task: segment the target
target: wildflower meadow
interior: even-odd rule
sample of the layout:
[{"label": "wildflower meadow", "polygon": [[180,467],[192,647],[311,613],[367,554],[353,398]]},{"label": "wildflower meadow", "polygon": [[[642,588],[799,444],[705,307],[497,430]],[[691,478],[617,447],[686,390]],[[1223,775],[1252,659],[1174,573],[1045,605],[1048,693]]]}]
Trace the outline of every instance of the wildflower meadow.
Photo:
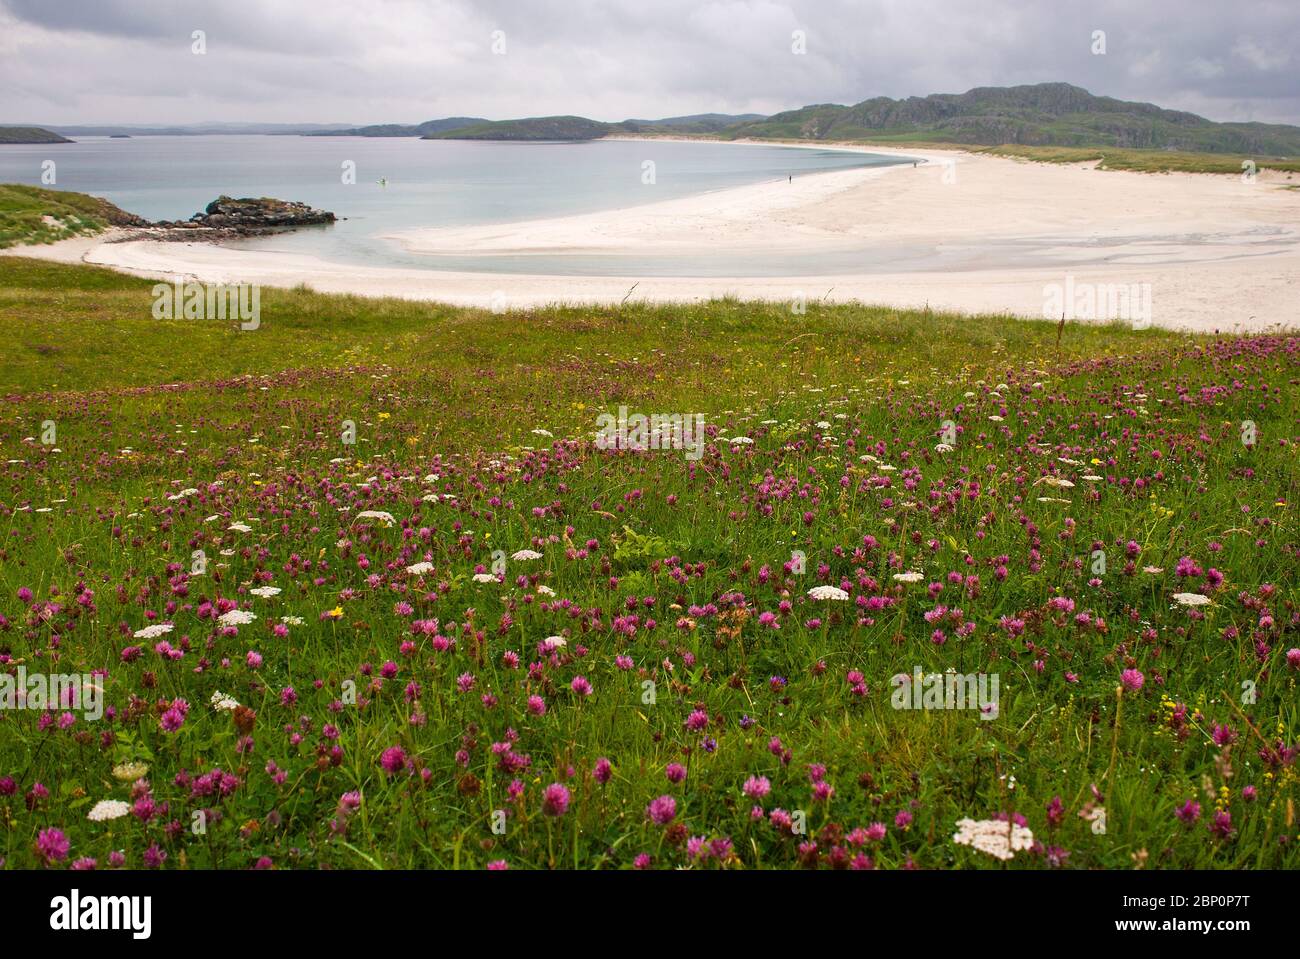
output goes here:
[{"label": "wildflower meadow", "polygon": [[716,301],[686,306],[559,307],[503,311],[262,289],[259,322],[154,317],[150,283],[89,267],[0,259],[0,806],[0,860],[7,869],[1256,869],[1300,866],[1297,533],[1300,340],[1286,332],[1238,337],[826,305]]}]

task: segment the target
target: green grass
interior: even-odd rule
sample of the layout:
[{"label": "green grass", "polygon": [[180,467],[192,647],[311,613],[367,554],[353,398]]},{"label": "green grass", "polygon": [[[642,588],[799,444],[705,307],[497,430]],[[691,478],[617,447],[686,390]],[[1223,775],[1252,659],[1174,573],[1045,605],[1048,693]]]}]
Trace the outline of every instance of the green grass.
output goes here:
[{"label": "green grass", "polygon": [[1288,173],[1300,172],[1300,161],[1255,156],[1110,148],[1043,147],[1019,145],[1003,145],[996,147],[970,147],[977,152],[1054,163],[1076,163],[1098,161],[1098,166],[1104,169],[1143,172],[1184,172],[1241,175],[1244,163],[1254,163],[1256,170],[1270,169]]},{"label": "green grass", "polygon": [[47,189],[17,184],[0,184],[0,248],[32,243],[50,243],[80,235],[91,235],[101,232],[111,223],[120,223],[133,218],[107,201],[81,193]]},{"label": "green grass", "polygon": [[[1239,339],[812,303],[801,316],[778,304],[551,308],[509,313],[264,289],[257,331],[220,321],[151,319],[151,284],[98,269],[0,259],[0,395],[0,651],[31,672],[109,671],[103,683],[116,718],[43,728],[38,711],[0,711],[0,778],[13,777],[13,795],[0,794],[0,855],[10,867],[38,866],[42,831],[60,829],[76,857],[195,867],[463,867],[629,868],[642,853],[658,868],[830,866],[863,852],[879,868],[1003,867],[951,838],[959,819],[1021,814],[1044,848],[1017,854],[1010,868],[1296,868],[1296,822],[1297,673],[1284,658],[1296,643],[1297,341],[1281,334]],[[634,412],[703,413],[712,435],[699,461],[677,451],[601,452],[590,441],[598,416],[624,405]],[[914,669],[999,674],[1000,712],[891,709],[890,676]],[[101,799],[131,799],[133,790],[169,812],[96,824],[86,814]],[[253,623],[220,629],[205,610],[222,599],[257,614]],[[803,833],[750,819],[754,804],[802,813]],[[193,779],[217,767],[234,777],[226,796],[202,795]],[[554,782],[571,792],[564,815],[547,816],[541,793]],[[646,806],[661,794],[675,797],[672,826],[647,821]],[[810,599],[816,585],[843,585],[866,605]],[[472,578],[524,547],[543,558],[507,561],[503,583]],[[719,858],[692,858],[689,837],[732,841]],[[144,787],[119,780],[113,769],[133,760],[149,766]],[[234,716],[209,705],[218,690],[254,711]],[[767,777],[772,793],[757,801],[740,792],[751,775]],[[163,728],[174,700],[190,704],[179,731]],[[1143,688],[1116,694],[1124,669],[1141,670]],[[1172,600],[1183,591],[1212,597],[1199,612]],[[395,746],[410,765],[386,772],[381,758]],[[160,621],[175,627],[157,640],[131,634]],[[810,782],[823,768],[834,795],[818,799]],[[1082,817],[1092,805],[1107,810],[1104,834]],[[947,419],[960,429],[949,450],[937,449]],[[1174,816],[1191,799],[1203,810],[1194,824]],[[358,518],[365,509],[392,513],[395,526]],[[537,643],[556,634],[568,645],[544,656]],[[161,638],[185,653],[175,660],[153,651]],[[613,763],[605,785],[591,776],[601,757]],[[360,806],[343,815],[339,797],[356,792]],[[901,569],[925,574],[915,585],[893,580]],[[852,831],[882,822],[882,839]],[[806,571],[782,570],[797,550]],[[1216,804],[1231,822],[1212,832]]]}]

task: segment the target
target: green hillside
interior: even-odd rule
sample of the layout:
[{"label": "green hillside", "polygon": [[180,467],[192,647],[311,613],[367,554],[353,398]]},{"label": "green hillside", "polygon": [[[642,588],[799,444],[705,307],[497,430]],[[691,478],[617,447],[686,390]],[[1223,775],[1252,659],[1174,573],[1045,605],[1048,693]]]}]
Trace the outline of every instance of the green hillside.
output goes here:
[{"label": "green hillside", "polygon": [[426,121],[416,125],[393,124],[380,124],[348,129],[318,131],[306,135],[313,136],[405,137],[420,137],[489,122],[483,118],[461,117],[446,118]]},{"label": "green hillside", "polygon": [[1293,156],[1300,153],[1300,127],[1255,123],[1217,123],[1190,113],[1163,109],[1152,104],[1095,96],[1079,87],[1061,82],[1022,86],[977,88],[962,94],[940,94],[896,100],[879,96],[851,106],[818,104],[730,127],[721,134],[728,137],[840,140],[863,139],[989,145],[1008,144],[1073,147],[1109,147],[1171,151]]},{"label": "green hillside", "polygon": [[45,144],[68,143],[73,141],[43,128],[35,127],[6,127],[0,126],[0,144]]},{"label": "green hillside", "polygon": [[423,139],[450,139],[528,141],[576,141],[597,139],[615,131],[618,125],[605,123],[575,116],[553,116],[503,121],[489,121],[466,127],[424,135]]},{"label": "green hillside", "polygon": [[76,192],[52,190],[17,184],[0,184],[0,248],[27,243],[49,243],[75,236],[98,233],[110,225],[131,226],[146,225],[144,220],[124,211],[103,199]]}]

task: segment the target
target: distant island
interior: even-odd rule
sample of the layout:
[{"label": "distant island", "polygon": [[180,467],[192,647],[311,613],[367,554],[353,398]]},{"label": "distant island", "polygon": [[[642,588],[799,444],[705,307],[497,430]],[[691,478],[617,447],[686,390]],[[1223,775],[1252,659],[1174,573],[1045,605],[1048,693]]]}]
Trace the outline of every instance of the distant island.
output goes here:
[{"label": "distant island", "polygon": [[47,144],[68,143],[75,142],[41,127],[0,127],[0,144]]},{"label": "distant island", "polygon": [[608,123],[575,116],[554,116],[501,121],[484,121],[475,125],[459,127],[424,135],[423,139],[461,139],[527,141],[574,141],[591,140],[613,135],[713,135],[745,123],[763,119],[761,115],[700,114],[654,120],[629,119],[618,123]]},{"label": "distant island", "polygon": [[430,120],[416,125],[390,124],[372,125],[349,129],[316,131],[305,135],[320,136],[396,137],[423,137],[445,131],[488,123],[484,118],[453,117],[444,119]]},{"label": "distant island", "polygon": [[608,135],[615,125],[574,116],[556,116],[503,121],[486,121],[475,125],[424,135],[423,139],[537,141],[577,141],[598,139]]}]

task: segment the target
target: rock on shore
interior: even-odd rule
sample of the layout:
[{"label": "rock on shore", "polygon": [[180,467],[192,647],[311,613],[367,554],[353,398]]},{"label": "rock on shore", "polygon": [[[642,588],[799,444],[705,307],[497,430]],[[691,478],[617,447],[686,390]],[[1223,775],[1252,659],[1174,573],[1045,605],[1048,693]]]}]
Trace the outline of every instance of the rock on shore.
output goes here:
[{"label": "rock on shore", "polygon": [[309,226],[335,223],[336,217],[333,212],[314,209],[305,203],[267,198],[233,198],[223,195],[207,205],[204,211],[196,214],[187,221],[160,221],[153,226],[171,231],[203,231],[222,235],[251,236]]}]

